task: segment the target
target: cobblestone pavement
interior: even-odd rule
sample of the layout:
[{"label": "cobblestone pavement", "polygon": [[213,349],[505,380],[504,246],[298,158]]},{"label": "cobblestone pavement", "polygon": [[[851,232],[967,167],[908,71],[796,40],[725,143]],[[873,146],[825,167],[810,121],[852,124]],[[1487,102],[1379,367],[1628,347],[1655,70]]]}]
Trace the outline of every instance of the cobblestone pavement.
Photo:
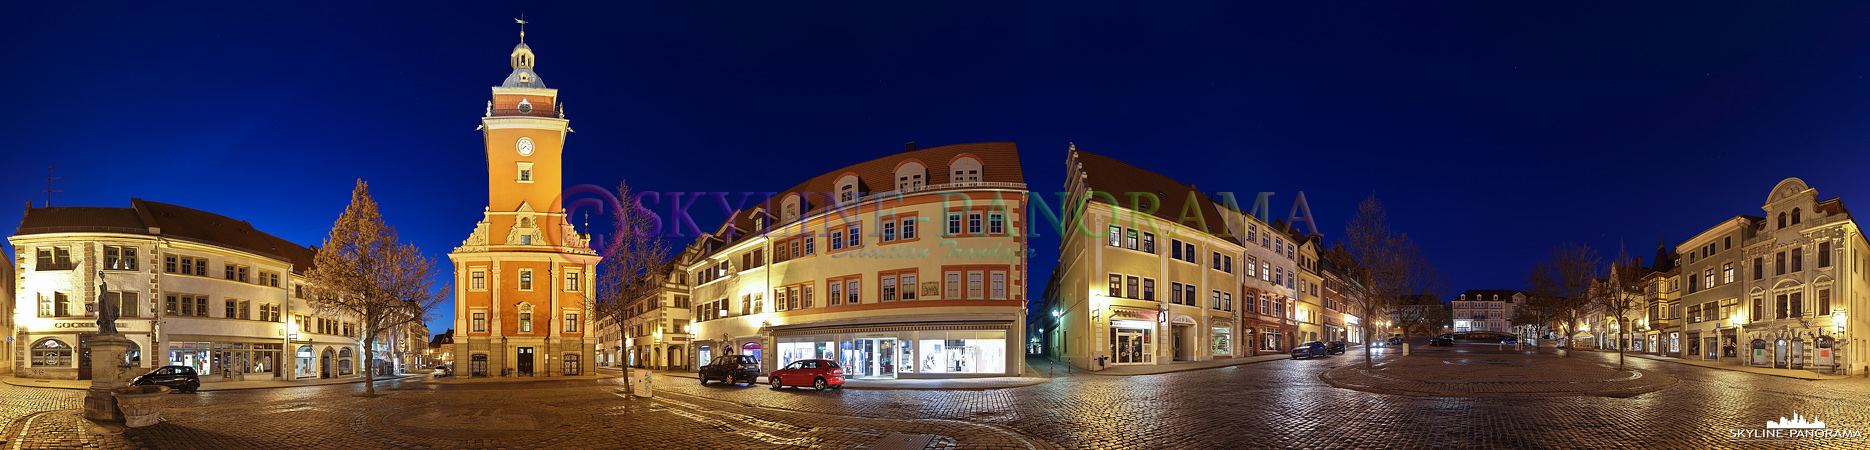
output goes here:
[{"label": "cobblestone pavement", "polygon": [[1320,378],[1334,386],[1377,393],[1432,397],[1519,397],[1597,395],[1626,397],[1667,388],[1678,383],[1676,378],[1659,372],[1617,367],[1594,358],[1569,358],[1537,351],[1517,351],[1495,350],[1481,346],[1474,349],[1418,352],[1417,357],[1388,359],[1366,370],[1362,364],[1350,364],[1325,371]]},{"label": "cobblestone pavement", "polygon": [[[1765,422],[1797,414],[1830,424],[1831,429],[1870,429],[1870,379],[1806,381],[1632,358],[1629,367],[1682,379],[1676,386],[1630,397],[1440,398],[1376,394],[1332,387],[1320,379],[1324,370],[1361,363],[1361,354],[1312,360],[1278,361],[1214,369],[1129,377],[1075,376],[1027,387],[972,391],[770,389],[658,379],[655,399],[627,399],[617,394],[619,379],[442,385],[408,380],[381,383],[379,398],[354,398],[361,385],[343,385],[171,395],[162,424],[111,435],[90,435],[77,415],[83,391],[0,386],[2,437],[22,448],[297,448],[318,449],[429,448],[881,448],[881,440],[926,440],[934,449],[1171,448],[1729,448],[1815,449],[1870,448],[1870,441],[1802,440],[1789,443],[1733,440],[1733,429],[1762,429]],[[1578,354],[1577,359],[1614,363],[1614,355]]]}]

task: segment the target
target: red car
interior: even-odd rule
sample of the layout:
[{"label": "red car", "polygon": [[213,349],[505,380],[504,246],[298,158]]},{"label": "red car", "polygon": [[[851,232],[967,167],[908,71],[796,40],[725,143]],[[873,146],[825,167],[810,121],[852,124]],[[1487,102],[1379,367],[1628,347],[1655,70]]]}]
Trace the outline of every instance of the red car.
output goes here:
[{"label": "red car", "polygon": [[772,372],[768,374],[769,381],[774,390],[786,386],[810,386],[817,390],[821,391],[827,388],[841,389],[844,383],[844,371],[840,364],[832,360],[820,359],[807,359],[793,362],[783,368]]}]

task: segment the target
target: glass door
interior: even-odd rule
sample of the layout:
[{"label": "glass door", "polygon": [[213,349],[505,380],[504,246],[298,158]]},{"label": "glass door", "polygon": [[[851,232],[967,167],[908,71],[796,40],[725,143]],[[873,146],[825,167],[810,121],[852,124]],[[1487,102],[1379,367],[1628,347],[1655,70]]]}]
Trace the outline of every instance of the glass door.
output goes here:
[{"label": "glass door", "polygon": [[896,378],[895,368],[896,342],[895,338],[872,339],[860,338],[855,340],[853,348],[852,363],[846,368],[850,376],[858,378]]}]

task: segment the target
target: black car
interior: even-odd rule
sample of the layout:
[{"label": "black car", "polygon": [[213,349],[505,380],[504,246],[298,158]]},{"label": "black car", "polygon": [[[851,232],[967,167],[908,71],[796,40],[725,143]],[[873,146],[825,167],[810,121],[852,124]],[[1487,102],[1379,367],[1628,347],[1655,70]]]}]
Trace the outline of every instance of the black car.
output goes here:
[{"label": "black car", "polygon": [[1403,337],[1399,336],[1393,336],[1387,340],[1388,345],[1400,345],[1404,343]]},{"label": "black car", "polygon": [[1299,345],[1290,350],[1290,354],[1293,359],[1309,358],[1324,357],[1328,355],[1327,344],[1317,341],[1310,341]]},{"label": "black car", "polygon": [[1334,341],[1327,344],[1327,354],[1339,354],[1337,355],[1345,354],[1347,350],[1347,343],[1343,341]]},{"label": "black car", "polygon": [[1453,338],[1449,335],[1441,335],[1443,336],[1438,336],[1430,340],[1430,346],[1453,346]]},{"label": "black car", "polygon": [[195,392],[201,386],[197,373],[193,367],[187,366],[166,366],[154,370],[147,374],[135,378],[132,383],[133,386],[155,385],[166,386],[178,392]]},{"label": "black car", "polygon": [[759,366],[759,362],[755,357],[744,355],[726,355],[715,358],[710,364],[700,367],[699,376],[701,384],[705,385],[711,380],[718,380],[730,384],[745,383],[750,386],[758,382],[757,378],[762,375]]}]

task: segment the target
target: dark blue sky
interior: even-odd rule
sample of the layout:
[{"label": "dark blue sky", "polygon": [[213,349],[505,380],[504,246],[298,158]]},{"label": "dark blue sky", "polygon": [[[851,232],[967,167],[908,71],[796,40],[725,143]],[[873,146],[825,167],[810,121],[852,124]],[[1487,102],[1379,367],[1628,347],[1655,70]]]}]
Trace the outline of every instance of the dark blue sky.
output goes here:
[{"label": "dark blue sky", "polygon": [[[0,221],[15,224],[26,201],[44,202],[45,167],[60,164],[54,206],[128,206],[134,196],[232,216],[297,243],[317,245],[344,206],[353,179],[370,181],[390,223],[439,262],[470,232],[486,202],[483,150],[475,126],[518,38],[511,18],[525,14],[540,76],[560,93],[575,131],[567,147],[566,182],[611,186],[626,177],[641,191],[776,191],[838,167],[899,151],[905,141],[927,146],[986,141],[1017,141],[1032,191],[1060,190],[1067,142],[1215,191],[1271,192],[1280,216],[1303,190],[1328,239],[1337,234],[1357,201],[1374,192],[1388,204],[1395,227],[1411,234],[1450,275],[1455,289],[1518,288],[1530,266],[1558,241],[1582,241],[1612,257],[1621,239],[1639,256],[1651,255],[1659,237],[1672,245],[1733,214],[1754,214],[1775,182],[1794,175],[1851,206],[1870,199],[1862,176],[1870,160],[1870,5],[1644,4],[1287,5],[1227,3],[1156,9],[1074,2],[1022,5],[873,2],[812,4],[662,2],[643,6],[444,2],[421,5],[249,2],[210,5],[137,2],[11,2],[0,6],[10,47],[0,81],[15,90],[4,110],[10,142],[0,192],[14,201]],[[1056,238],[1047,232],[1033,266],[1034,297],[1054,263]],[[695,214],[705,228],[719,223],[718,210]],[[451,327],[446,316],[430,323],[436,333]]]}]

